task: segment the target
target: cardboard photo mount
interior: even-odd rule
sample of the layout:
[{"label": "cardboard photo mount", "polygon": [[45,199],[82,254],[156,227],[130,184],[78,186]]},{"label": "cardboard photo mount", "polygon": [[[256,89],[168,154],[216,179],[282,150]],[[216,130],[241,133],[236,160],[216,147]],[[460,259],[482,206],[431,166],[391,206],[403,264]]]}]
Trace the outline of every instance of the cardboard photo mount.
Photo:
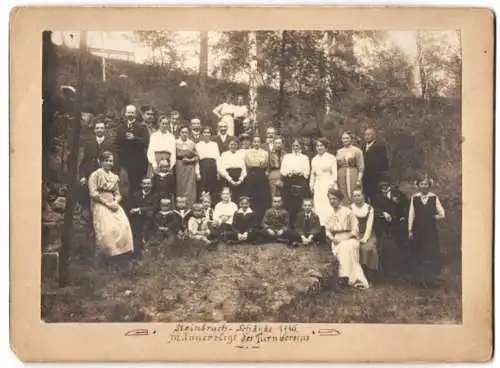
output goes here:
[{"label": "cardboard photo mount", "polygon": [[[492,357],[492,260],[493,147],[494,15],[489,9],[430,7],[345,7],[323,6],[257,7],[186,7],[21,7],[12,10],[10,20],[10,84],[11,240],[10,254],[11,268],[11,347],[22,361],[418,361],[486,361]],[[325,324],[304,324],[294,325],[302,334],[310,337],[307,342],[281,342],[263,345],[258,349],[237,349],[234,345],[215,341],[175,343],[169,342],[169,335],[178,324],[158,323],[70,323],[50,324],[40,321],[40,291],[41,265],[40,227],[41,179],[41,99],[42,31],[47,30],[117,30],[166,29],[174,30],[252,30],[289,29],[314,30],[460,30],[462,45],[463,226],[462,238],[463,323],[459,325]],[[260,328],[270,328],[279,336],[279,324],[255,324]],[[330,331],[331,337],[317,337],[320,329]],[[237,329],[241,324],[225,324]]]}]

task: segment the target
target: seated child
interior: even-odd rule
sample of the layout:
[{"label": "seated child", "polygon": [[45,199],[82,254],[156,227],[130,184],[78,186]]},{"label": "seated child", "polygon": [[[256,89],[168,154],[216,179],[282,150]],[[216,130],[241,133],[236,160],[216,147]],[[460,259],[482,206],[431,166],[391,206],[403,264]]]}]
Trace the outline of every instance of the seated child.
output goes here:
[{"label": "seated child", "polygon": [[236,204],[231,201],[231,193],[229,188],[225,187],[221,193],[221,201],[215,206],[213,215],[214,219],[214,223],[213,234],[220,240],[226,242],[232,238],[232,230],[233,218],[234,214],[238,209]]},{"label": "seated child", "polygon": [[141,190],[133,194],[131,201],[131,208],[129,212],[129,216],[134,240],[134,253],[139,257],[144,247],[144,240],[147,239],[151,230],[154,214],[157,208],[158,201],[157,197],[152,190],[152,183],[150,178],[145,177],[141,183]]},{"label": "seated child", "polygon": [[176,216],[172,208],[172,204],[171,200],[167,198],[160,199],[160,206],[159,210],[154,217],[155,233],[151,243],[153,245],[158,245],[162,243],[166,240],[172,241],[174,236],[175,236]]},{"label": "seated child", "polygon": [[208,225],[208,221],[204,215],[203,206],[201,203],[195,203],[192,207],[192,215],[188,221],[188,234],[189,238],[195,240],[200,241],[206,245],[214,244],[213,238],[211,241],[210,233],[211,233]]},{"label": "seated child", "polygon": [[176,184],[175,177],[170,168],[170,160],[164,159],[159,161],[158,166],[158,170],[153,174],[152,179],[152,186],[153,192],[157,195],[159,199],[167,198],[173,201],[175,193],[176,188]]},{"label": "seated child", "polygon": [[204,194],[199,198],[201,198],[201,202],[203,209],[204,216],[209,222],[213,222],[215,220],[214,219],[213,215],[214,211],[212,207],[212,203],[211,198],[209,194]]},{"label": "seated child", "polygon": [[257,218],[255,214],[250,207],[250,201],[249,197],[244,196],[240,198],[239,204],[239,208],[234,215],[233,220],[233,243],[251,243],[256,241],[257,235],[256,229],[257,225]]},{"label": "seated child", "polygon": [[298,213],[295,220],[293,237],[294,239],[294,245],[310,245],[319,243],[324,240],[324,237],[318,215],[313,212],[313,203],[311,199],[304,199],[302,206],[303,211]]},{"label": "seated child", "polygon": [[287,244],[291,244],[292,235],[289,226],[289,215],[287,211],[282,208],[282,198],[276,195],[272,200],[272,208],[266,210],[262,223],[262,237],[264,241],[272,242],[273,241]]},{"label": "seated child", "polygon": [[179,239],[185,239],[188,237],[187,230],[187,224],[189,219],[192,215],[192,211],[187,208],[187,198],[179,196],[176,202],[176,210],[174,210],[175,219],[174,232]]}]

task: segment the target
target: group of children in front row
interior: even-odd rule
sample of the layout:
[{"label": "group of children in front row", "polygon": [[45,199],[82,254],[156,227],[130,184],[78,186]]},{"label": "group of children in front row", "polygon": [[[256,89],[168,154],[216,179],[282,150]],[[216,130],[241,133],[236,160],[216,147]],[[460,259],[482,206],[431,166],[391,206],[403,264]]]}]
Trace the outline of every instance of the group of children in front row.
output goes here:
[{"label": "group of children in front row", "polygon": [[295,223],[291,226],[288,212],[282,207],[282,197],[274,197],[272,201],[272,207],[266,211],[262,220],[258,219],[251,207],[250,199],[246,196],[239,198],[238,206],[232,201],[230,189],[224,187],[221,193],[221,200],[213,209],[210,195],[202,195],[201,202],[194,203],[191,208],[187,208],[187,202],[185,197],[177,197],[173,208],[173,199],[169,197],[164,197],[153,188],[152,178],[143,178],[141,185],[142,190],[133,196],[130,211],[130,220],[134,237],[134,247],[137,252],[142,252],[145,240],[151,245],[157,245],[164,242],[171,243],[176,239],[180,240],[191,239],[202,242],[210,248],[215,246],[220,241],[227,244],[269,242],[277,242],[289,245],[309,245],[320,242],[324,237],[318,216],[314,213],[312,200],[306,198],[303,202],[303,211],[297,215]]}]

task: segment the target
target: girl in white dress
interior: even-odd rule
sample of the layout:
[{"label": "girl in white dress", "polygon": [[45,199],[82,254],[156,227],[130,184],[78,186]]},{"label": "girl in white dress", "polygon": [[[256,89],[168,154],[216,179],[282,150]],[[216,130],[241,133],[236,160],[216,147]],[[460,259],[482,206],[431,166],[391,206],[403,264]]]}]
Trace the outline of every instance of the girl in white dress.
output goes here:
[{"label": "girl in white dress", "polygon": [[317,155],[312,160],[311,165],[310,188],[314,196],[314,206],[315,212],[319,217],[321,225],[324,226],[330,215],[332,210],[328,200],[328,190],[332,187],[336,189],[337,187],[337,162],[335,156],[325,151],[328,149],[328,141],[323,138],[316,140],[316,147]]}]

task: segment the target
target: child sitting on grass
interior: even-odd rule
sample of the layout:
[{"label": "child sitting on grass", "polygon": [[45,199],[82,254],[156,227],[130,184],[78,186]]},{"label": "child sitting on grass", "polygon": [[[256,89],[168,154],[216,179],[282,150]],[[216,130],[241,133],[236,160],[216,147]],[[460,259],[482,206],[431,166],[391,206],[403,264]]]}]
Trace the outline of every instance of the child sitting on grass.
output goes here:
[{"label": "child sitting on grass", "polygon": [[295,220],[293,236],[295,246],[302,245],[313,245],[324,241],[324,233],[323,233],[318,215],[313,212],[313,204],[312,199],[304,199],[302,205],[302,211],[298,213]]},{"label": "child sitting on grass", "polygon": [[192,215],[188,221],[188,235],[190,239],[202,242],[205,245],[213,245],[216,241],[210,236],[211,232],[208,225],[208,221],[204,215],[203,206],[201,203],[195,203],[192,207]]},{"label": "child sitting on grass", "polygon": [[187,227],[188,221],[192,214],[191,210],[187,208],[187,197],[178,196],[176,203],[176,210],[174,210],[175,222],[174,230],[176,235],[179,240],[185,240],[188,236],[187,231]]},{"label": "child sitting on grass", "polygon": [[150,244],[154,246],[165,243],[171,244],[173,242],[175,235],[176,220],[176,216],[172,208],[172,204],[170,199],[165,198],[160,200],[160,207],[158,212],[156,213],[154,221],[155,229],[155,233]]},{"label": "child sitting on grass", "polygon": [[289,215],[287,211],[282,208],[282,199],[279,195],[272,198],[272,207],[266,211],[262,222],[262,237],[265,242],[277,242],[289,245],[291,244],[292,236],[289,226]]},{"label": "child sitting on grass", "polygon": [[235,213],[233,219],[233,236],[232,243],[255,243],[257,236],[256,228],[257,226],[257,219],[256,215],[250,207],[250,201],[249,197],[241,196],[239,203],[239,209]]},{"label": "child sitting on grass", "polygon": [[231,193],[229,187],[224,187],[221,193],[221,202],[217,203],[214,209],[214,221],[213,234],[221,241],[226,242],[232,238],[233,236],[232,228],[234,215],[238,208],[236,204],[231,201]]}]

